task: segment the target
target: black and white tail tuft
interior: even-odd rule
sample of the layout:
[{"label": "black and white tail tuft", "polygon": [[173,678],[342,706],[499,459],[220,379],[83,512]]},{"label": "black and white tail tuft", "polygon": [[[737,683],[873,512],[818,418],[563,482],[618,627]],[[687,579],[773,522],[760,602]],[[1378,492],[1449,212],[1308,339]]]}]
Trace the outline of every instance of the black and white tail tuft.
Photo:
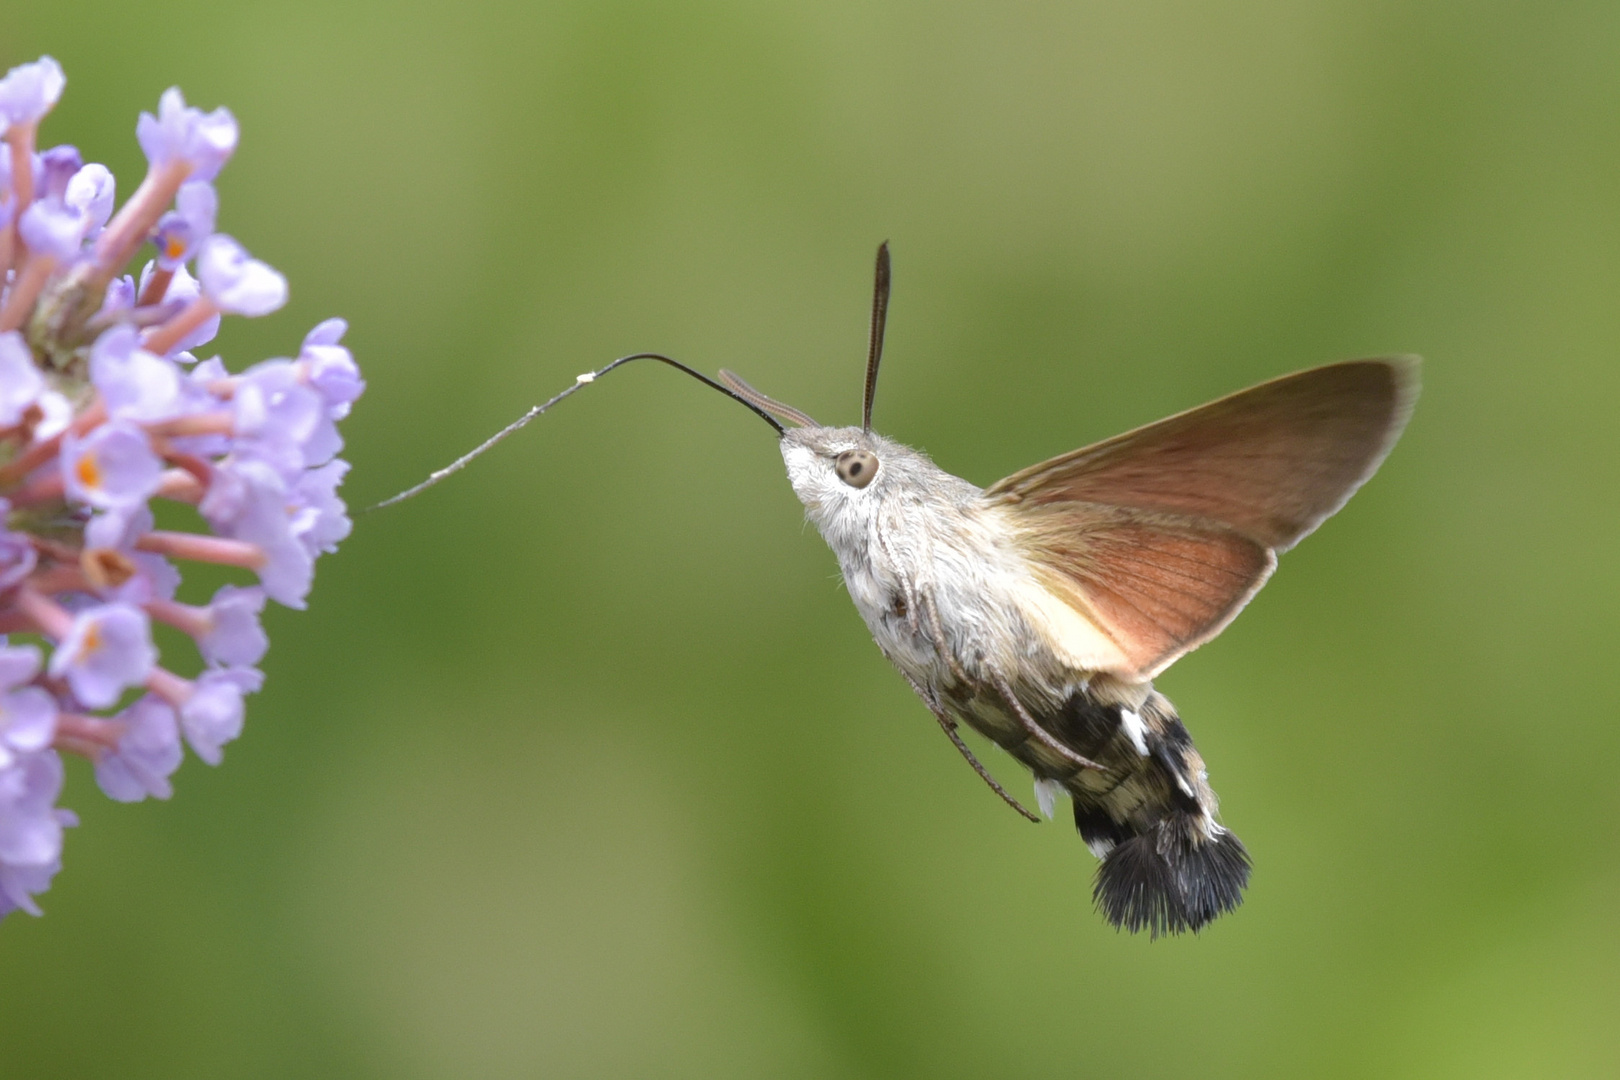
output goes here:
[{"label": "black and white tail tuft", "polygon": [[1247,851],[1235,835],[1221,828],[1212,839],[1205,836],[1195,815],[1176,812],[1156,822],[1148,831],[1121,838],[1108,852],[1098,870],[1093,893],[1097,908],[1115,927],[1135,932],[1147,930],[1152,938],[1201,929],[1206,923],[1240,905],[1251,867]]}]

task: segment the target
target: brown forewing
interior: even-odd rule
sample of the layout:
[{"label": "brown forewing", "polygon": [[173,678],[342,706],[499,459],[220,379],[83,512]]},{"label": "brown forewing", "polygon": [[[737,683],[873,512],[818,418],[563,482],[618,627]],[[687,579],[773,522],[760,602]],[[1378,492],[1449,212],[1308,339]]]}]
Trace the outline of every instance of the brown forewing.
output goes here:
[{"label": "brown forewing", "polygon": [[1338,509],[1380,463],[1404,425],[1416,393],[1417,361],[1411,357],[1342,362],[1285,376],[1023,470],[992,485],[987,496],[1040,505],[1078,501],[1205,518],[1223,524],[1277,551],[1286,550]]},{"label": "brown forewing", "polygon": [[1337,509],[1376,468],[1403,427],[1416,391],[1416,360],[1357,360],[1288,375],[1022,471],[992,486],[985,494],[1009,515],[1044,587],[1083,615],[1117,645],[1131,667],[1122,677],[1148,678],[1225,627],[1270,575],[1277,552],[1291,546]]}]

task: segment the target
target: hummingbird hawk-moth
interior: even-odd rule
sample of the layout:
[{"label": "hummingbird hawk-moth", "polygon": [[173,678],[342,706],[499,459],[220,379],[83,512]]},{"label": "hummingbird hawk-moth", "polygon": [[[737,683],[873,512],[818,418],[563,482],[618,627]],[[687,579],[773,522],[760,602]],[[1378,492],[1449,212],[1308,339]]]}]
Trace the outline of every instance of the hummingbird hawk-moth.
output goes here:
[{"label": "hummingbird hawk-moth", "polygon": [[957,730],[964,723],[1005,750],[1032,773],[1038,806],[1051,817],[1058,793],[1069,795],[1077,830],[1099,862],[1093,897],[1112,925],[1153,935],[1195,930],[1240,904],[1252,864],[1242,842],[1220,823],[1205,765],[1175,709],[1151,681],[1177,659],[1220,633],[1270,577],[1279,556],[1341,507],[1380,465],[1407,421],[1417,393],[1418,361],[1410,356],[1346,361],[1289,374],[1025,469],[982,489],[939,468],[925,454],[871,431],[871,418],[887,313],[890,267],[887,244],[879,248],[861,426],[829,427],[763,394],[726,370],[717,381],[660,354],[635,354],[587,375],[397,501],[437,482],[581,386],[633,359],[655,359],[676,367],[751,408],[775,429],[792,488],[838,560],[846,588],[875,640],[981,778],[1014,809],[1037,821],[980,763]]}]

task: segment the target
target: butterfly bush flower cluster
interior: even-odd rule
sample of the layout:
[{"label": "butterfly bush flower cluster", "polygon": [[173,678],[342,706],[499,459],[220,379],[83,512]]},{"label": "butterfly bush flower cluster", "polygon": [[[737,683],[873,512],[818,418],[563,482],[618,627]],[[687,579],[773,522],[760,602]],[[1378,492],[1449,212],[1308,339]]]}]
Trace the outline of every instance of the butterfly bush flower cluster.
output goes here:
[{"label": "butterfly bush flower cluster", "polygon": [[[185,748],[212,765],[242,729],[245,696],[259,690],[268,641],[259,619],[267,601],[302,609],[317,559],[347,535],[351,525],[337,491],[347,468],[336,426],[365,387],[335,318],[311,329],[295,358],[266,360],[233,375],[218,357],[201,357],[225,315],[268,315],[286,302],[286,279],[216,228],[218,201],[213,182],[236,148],[237,124],[227,109],[201,112],[171,88],[135,126],[147,174],[119,208],[114,174],[65,145],[39,149],[38,128],[66,85],[61,67],[47,56],[0,78],[0,571],[0,843],[0,914],[19,908],[38,914],[34,895],[46,889],[60,864],[63,830],[75,817],[60,806],[64,751],[90,760],[100,789],[119,802],[168,797]],[[233,567],[242,584],[222,586],[203,604],[177,600],[184,564]],[[153,624],[172,626],[195,644],[166,665],[154,643]],[[155,249],[137,275],[127,273],[149,243]]]}]

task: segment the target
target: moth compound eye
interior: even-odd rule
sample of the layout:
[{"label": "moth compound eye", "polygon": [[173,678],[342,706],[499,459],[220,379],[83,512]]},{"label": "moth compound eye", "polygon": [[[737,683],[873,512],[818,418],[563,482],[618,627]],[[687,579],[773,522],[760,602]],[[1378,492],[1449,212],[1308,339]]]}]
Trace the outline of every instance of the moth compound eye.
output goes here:
[{"label": "moth compound eye", "polygon": [[873,480],[879,468],[879,461],[875,455],[865,450],[850,450],[842,453],[836,459],[835,469],[840,479],[851,487],[864,488]]}]

